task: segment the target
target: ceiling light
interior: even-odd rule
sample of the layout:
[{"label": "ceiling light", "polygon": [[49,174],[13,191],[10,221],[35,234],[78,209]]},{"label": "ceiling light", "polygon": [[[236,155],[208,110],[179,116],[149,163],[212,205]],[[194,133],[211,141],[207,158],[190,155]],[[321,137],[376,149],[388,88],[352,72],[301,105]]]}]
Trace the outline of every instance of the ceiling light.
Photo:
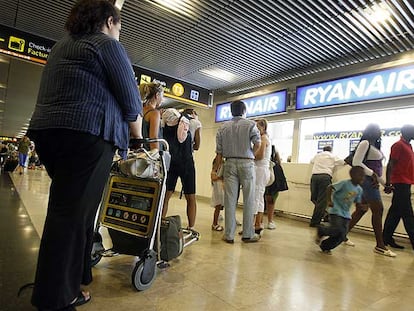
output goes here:
[{"label": "ceiling light", "polygon": [[208,67],[210,68],[202,69],[200,71],[201,73],[219,80],[223,80],[229,82],[230,82],[234,81],[237,77],[236,75],[228,71],[221,69],[217,67]]},{"label": "ceiling light", "polygon": [[121,11],[122,8],[124,4],[125,0],[116,0],[114,5]]},{"label": "ceiling light", "polygon": [[2,83],[0,83],[0,88],[5,88],[3,89],[7,88],[7,85]]},{"label": "ceiling light", "polygon": [[168,11],[173,14],[178,15],[185,15],[191,17],[197,16],[196,15],[194,11],[195,8],[193,3],[192,2],[191,4],[189,0],[147,0],[147,2],[149,2],[163,9]]},{"label": "ceiling light", "polygon": [[382,23],[386,21],[390,18],[391,15],[390,8],[385,2],[379,2],[381,3],[376,3],[373,5],[369,7],[364,10],[371,22]]}]

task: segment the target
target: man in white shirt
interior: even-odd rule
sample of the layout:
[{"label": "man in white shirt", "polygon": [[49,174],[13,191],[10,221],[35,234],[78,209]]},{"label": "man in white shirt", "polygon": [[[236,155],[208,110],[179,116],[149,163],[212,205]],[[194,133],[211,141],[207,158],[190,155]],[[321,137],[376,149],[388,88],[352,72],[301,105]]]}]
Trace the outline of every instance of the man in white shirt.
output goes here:
[{"label": "man in white shirt", "polygon": [[312,217],[310,223],[310,227],[315,227],[319,225],[326,212],[327,202],[326,192],[327,188],[332,182],[332,177],[334,169],[337,166],[345,164],[344,160],[332,154],[332,146],[324,146],[323,151],[315,155],[311,162],[313,164],[311,182],[311,200],[315,206]]}]

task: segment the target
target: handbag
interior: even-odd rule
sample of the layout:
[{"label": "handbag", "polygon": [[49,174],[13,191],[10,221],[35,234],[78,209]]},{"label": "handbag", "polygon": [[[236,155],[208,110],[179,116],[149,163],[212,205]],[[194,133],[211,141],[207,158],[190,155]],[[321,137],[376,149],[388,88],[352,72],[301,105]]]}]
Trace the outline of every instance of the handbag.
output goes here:
[{"label": "handbag", "polygon": [[[154,149],[149,152],[143,149],[139,153],[135,154],[130,158],[124,161],[119,164],[119,168],[120,172],[127,176],[131,177],[148,178],[161,178],[161,173],[160,160],[158,150]],[[169,158],[169,153],[164,150],[164,154],[166,162],[166,169],[168,169],[169,164],[168,156]]]},{"label": "handbag", "polygon": [[275,164],[273,161],[269,161],[269,167],[270,175],[268,183],[267,182],[266,186],[269,186],[273,184],[275,180],[274,168]]},{"label": "handbag", "polygon": [[[345,163],[351,166],[352,166],[354,156],[357,149],[359,145],[359,143],[356,148],[352,151],[350,153],[344,160]],[[364,156],[363,161],[364,162],[366,161],[371,145],[369,145],[368,149]]]}]

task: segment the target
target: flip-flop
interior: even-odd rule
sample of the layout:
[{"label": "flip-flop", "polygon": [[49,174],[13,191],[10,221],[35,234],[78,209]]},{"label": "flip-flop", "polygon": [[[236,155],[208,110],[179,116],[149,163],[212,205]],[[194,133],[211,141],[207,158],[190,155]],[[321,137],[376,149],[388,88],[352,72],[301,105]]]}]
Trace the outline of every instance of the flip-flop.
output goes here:
[{"label": "flip-flop", "polygon": [[74,301],[73,301],[71,305],[75,307],[78,306],[80,306],[87,303],[91,300],[91,296],[89,293],[88,297],[85,297],[85,296],[81,290],[78,295]]}]

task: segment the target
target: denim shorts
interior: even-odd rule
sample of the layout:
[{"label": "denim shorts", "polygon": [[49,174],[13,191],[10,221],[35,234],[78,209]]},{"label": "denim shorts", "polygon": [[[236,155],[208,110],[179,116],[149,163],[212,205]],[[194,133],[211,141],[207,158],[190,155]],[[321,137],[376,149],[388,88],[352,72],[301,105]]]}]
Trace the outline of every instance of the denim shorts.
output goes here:
[{"label": "denim shorts", "polygon": [[376,202],[381,201],[381,199],[379,187],[376,187],[372,185],[373,181],[372,177],[366,175],[362,184],[363,192],[363,197],[367,202],[376,201]]}]

